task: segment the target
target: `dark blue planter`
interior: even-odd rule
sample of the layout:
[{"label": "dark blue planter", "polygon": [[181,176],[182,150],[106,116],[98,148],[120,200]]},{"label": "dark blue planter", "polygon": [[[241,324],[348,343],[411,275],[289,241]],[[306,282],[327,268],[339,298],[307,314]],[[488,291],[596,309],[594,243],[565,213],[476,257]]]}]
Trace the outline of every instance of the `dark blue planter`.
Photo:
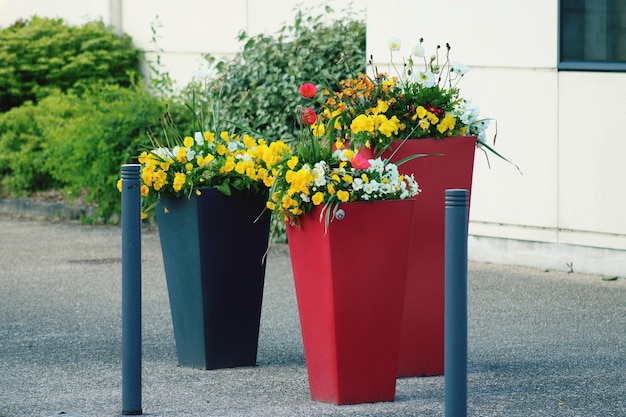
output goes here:
[{"label": "dark blue planter", "polygon": [[270,217],[267,211],[259,218],[265,205],[266,198],[250,196],[234,190],[232,196],[226,196],[214,188],[201,189],[201,196],[194,195],[190,198],[162,198],[157,208],[157,220],[163,256],[179,365],[192,368],[215,369],[256,365],[256,360],[265,270],[263,256],[267,249]]}]

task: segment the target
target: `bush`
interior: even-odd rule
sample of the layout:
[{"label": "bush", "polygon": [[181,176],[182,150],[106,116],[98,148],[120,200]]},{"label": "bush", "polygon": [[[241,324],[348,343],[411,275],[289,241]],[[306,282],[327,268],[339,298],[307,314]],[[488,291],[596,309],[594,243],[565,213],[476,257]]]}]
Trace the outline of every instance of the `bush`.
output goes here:
[{"label": "bush", "polygon": [[[148,93],[143,86],[122,87],[115,85],[92,86],[81,95],[57,92],[43,99],[35,106],[30,103],[0,115],[0,164],[3,176],[2,184],[13,195],[22,195],[38,190],[63,189],[71,202],[76,197],[84,194],[86,202],[98,205],[91,222],[108,221],[120,213],[120,195],[116,187],[122,163],[137,163],[136,158],[142,148],[149,147],[147,129],[152,129],[157,136],[161,134],[160,118],[167,105],[164,101]],[[188,124],[189,114],[180,104],[169,103],[169,110],[184,124]]]},{"label": "bush", "polygon": [[53,178],[44,166],[47,158],[46,145],[46,123],[44,119],[54,118],[58,120],[63,120],[71,116],[67,112],[67,107],[59,100],[51,99],[38,105],[28,102],[5,113],[0,113],[0,175],[2,187],[10,191],[12,196],[22,196],[37,191],[61,188],[63,184]]},{"label": "bush", "polygon": [[242,126],[252,128],[266,138],[289,140],[295,138],[298,127],[298,113],[295,108],[302,103],[298,90],[299,85],[306,82],[321,84],[330,80],[348,79],[351,74],[365,71],[365,23],[352,15],[346,18],[325,23],[332,16],[333,10],[326,6],[326,15],[314,16],[308,13],[298,12],[293,25],[284,25],[273,37],[262,34],[250,37],[245,32],[241,32],[238,39],[243,46],[242,51],[230,60],[217,60],[214,56],[206,55],[206,59],[216,72],[216,77],[208,81],[208,102],[220,102],[219,119],[233,121]]},{"label": "bush", "polygon": [[[62,124],[49,131],[49,158],[45,166],[54,179],[65,184],[65,188],[74,197],[84,190],[87,202],[96,203],[98,207],[92,220],[107,219],[120,213],[120,195],[116,187],[121,165],[128,163],[137,163],[137,157],[142,149],[149,147],[148,130],[152,130],[156,136],[161,135],[160,118],[167,105],[164,101],[148,93],[143,86],[125,88],[118,86],[109,85],[91,88],[78,100],[74,97],[74,115],[69,123]],[[184,123],[188,117],[182,106],[175,103],[168,103],[169,111]]]},{"label": "bush", "polygon": [[81,89],[91,84],[101,82],[129,86],[129,72],[137,71],[141,53],[133,46],[131,38],[127,35],[118,36],[101,21],[90,22],[78,27],[66,25],[62,19],[54,19],[34,17],[25,21],[19,21],[11,26],[0,31],[0,111],[6,111],[29,100],[36,101],[57,90],[66,91],[76,88]]}]

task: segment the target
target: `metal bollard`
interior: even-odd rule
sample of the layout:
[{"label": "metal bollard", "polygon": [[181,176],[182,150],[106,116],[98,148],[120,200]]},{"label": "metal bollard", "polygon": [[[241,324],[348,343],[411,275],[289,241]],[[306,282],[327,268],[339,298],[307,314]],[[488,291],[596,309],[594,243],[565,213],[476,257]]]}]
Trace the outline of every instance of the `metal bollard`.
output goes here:
[{"label": "metal bollard", "polygon": [[462,189],[448,189],[445,194],[445,284],[444,363],[444,393],[445,417],[467,417],[467,254],[469,202],[469,191]]},{"label": "metal bollard", "polygon": [[142,348],[141,341],[142,337],[141,320],[141,217],[140,164],[124,164],[122,168],[122,212],[121,216],[122,226],[122,415],[142,415],[142,409],[142,379]]}]

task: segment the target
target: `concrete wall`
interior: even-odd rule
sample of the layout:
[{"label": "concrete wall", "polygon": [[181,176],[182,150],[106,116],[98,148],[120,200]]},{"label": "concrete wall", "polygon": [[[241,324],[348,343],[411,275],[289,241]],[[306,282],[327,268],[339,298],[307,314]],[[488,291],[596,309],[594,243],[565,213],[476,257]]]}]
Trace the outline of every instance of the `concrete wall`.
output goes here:
[{"label": "concrete wall", "polygon": [[[437,44],[451,43],[453,59],[473,68],[462,80],[461,93],[480,106],[482,114],[497,119],[497,150],[520,166],[523,175],[510,165],[492,156],[488,160],[479,152],[476,159],[470,223],[470,259],[626,277],[626,165],[623,161],[626,145],[621,121],[626,93],[626,73],[557,72],[558,0],[528,0],[524,2],[493,0],[389,0],[384,2],[368,0],[355,8],[367,8],[367,51],[381,67],[389,63],[387,38],[399,36],[406,45],[397,57],[402,57],[421,36],[429,52]],[[6,26],[18,18],[32,15],[59,16],[76,25],[98,17],[131,35],[138,46],[150,52],[147,57],[154,60],[158,48],[164,66],[182,86],[200,69],[202,53],[232,56],[239,48],[236,38],[239,31],[273,33],[286,21],[292,21],[295,2],[286,0],[175,1],[155,0],[0,0],[0,26]],[[328,1],[337,12],[351,3],[347,0]],[[158,21],[156,47],[151,29]],[[316,7],[319,2],[307,0],[304,7]]]}]

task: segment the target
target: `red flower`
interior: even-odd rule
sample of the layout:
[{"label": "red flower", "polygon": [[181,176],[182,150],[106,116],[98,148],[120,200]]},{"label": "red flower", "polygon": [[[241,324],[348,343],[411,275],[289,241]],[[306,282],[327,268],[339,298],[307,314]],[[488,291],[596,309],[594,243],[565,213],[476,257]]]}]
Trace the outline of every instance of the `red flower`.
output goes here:
[{"label": "red flower", "polygon": [[317,120],[317,116],[315,112],[309,107],[307,107],[304,111],[302,115],[302,120],[305,125],[310,125],[314,124]]},{"label": "red flower", "polygon": [[372,151],[368,148],[361,148],[355,155],[351,162],[352,167],[356,169],[363,170],[368,168],[372,165],[369,163],[369,159],[373,159],[373,155]]},{"label": "red flower", "polygon": [[306,84],[302,84],[299,88],[300,94],[305,98],[312,98],[316,95],[317,91],[317,87],[314,84],[310,83],[304,83]]},{"label": "red flower", "polygon": [[435,106],[428,104],[430,105],[426,105],[426,107],[429,111],[433,113],[440,118],[444,117],[445,115],[445,111],[442,109]]}]

